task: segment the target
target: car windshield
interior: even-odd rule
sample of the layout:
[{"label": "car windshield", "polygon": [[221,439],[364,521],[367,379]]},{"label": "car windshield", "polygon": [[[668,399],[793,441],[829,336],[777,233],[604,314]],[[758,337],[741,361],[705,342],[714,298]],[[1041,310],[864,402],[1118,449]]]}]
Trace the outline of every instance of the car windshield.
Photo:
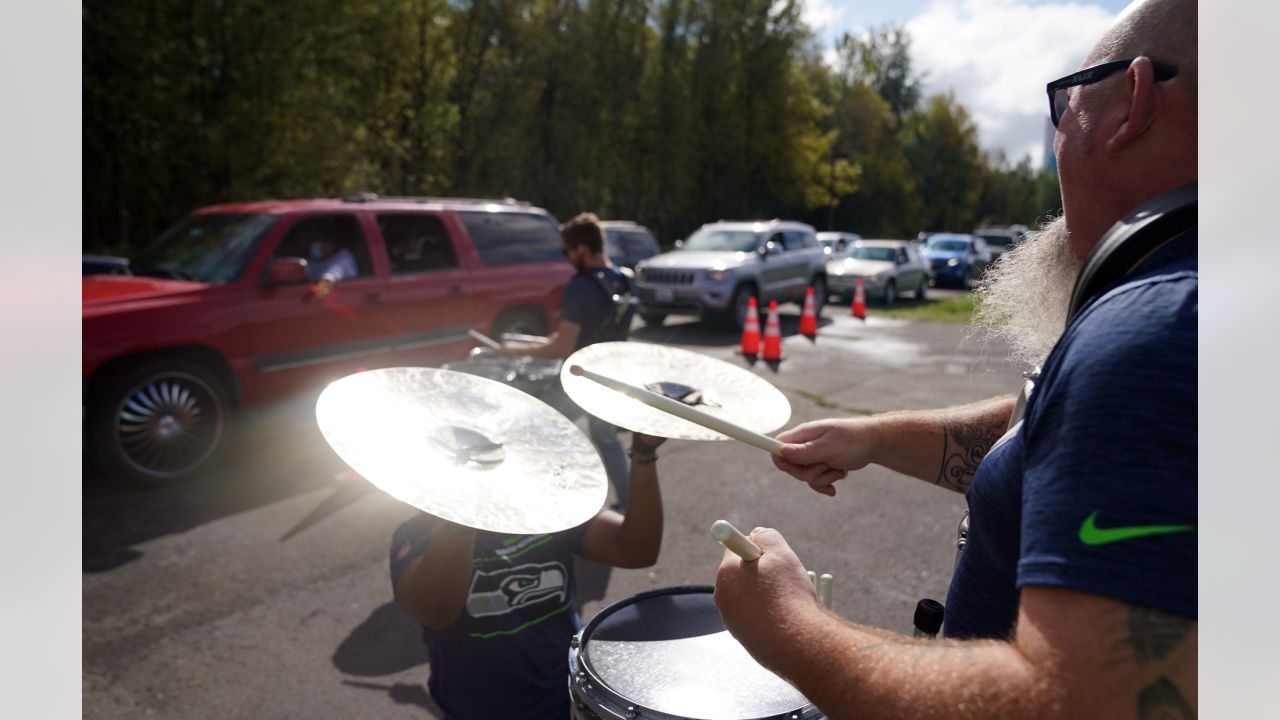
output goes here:
[{"label": "car windshield", "polygon": [[1007,235],[990,235],[985,234],[980,235],[986,242],[989,245],[1005,247],[1011,245],[1012,241],[1011,237]]},{"label": "car windshield", "polygon": [[889,247],[877,247],[855,246],[845,251],[845,257],[849,258],[892,262],[896,260],[896,249]]},{"label": "car windshield", "polygon": [[704,229],[699,230],[690,236],[683,244],[682,250],[752,252],[756,250],[757,236],[754,231],[742,230]]},{"label": "car windshield", "polygon": [[132,262],[130,266],[134,274],[215,283],[229,282],[238,279],[261,239],[277,219],[276,215],[215,213],[190,215],[167,230]]},{"label": "car windshield", "polygon": [[928,251],[953,252],[963,252],[967,250],[968,246],[968,241],[959,239],[954,239],[934,237],[929,239],[926,246]]}]

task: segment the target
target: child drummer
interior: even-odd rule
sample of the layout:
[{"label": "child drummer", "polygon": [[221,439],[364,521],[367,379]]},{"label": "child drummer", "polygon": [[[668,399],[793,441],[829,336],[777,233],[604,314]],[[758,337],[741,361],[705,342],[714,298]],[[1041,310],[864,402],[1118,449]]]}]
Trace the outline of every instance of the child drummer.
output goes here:
[{"label": "child drummer", "polygon": [[643,569],[656,563],[663,533],[663,511],[656,467],[656,450],[666,439],[633,433],[631,452],[631,496],[624,515],[606,508],[584,524],[564,531],[538,535],[508,535],[465,527],[423,512],[396,529],[390,548],[390,572],[396,604],[423,625],[423,638],[430,656],[429,692],[449,720],[469,720],[498,717],[565,720],[570,712],[567,684],[569,641],[581,626],[574,599],[573,555],[614,567]]}]

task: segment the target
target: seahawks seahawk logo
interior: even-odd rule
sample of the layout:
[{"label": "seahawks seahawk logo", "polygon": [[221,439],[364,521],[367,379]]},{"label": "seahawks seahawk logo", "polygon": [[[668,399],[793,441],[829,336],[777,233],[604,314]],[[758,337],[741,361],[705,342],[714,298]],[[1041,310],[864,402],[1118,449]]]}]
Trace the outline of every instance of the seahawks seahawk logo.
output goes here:
[{"label": "seahawks seahawk logo", "polygon": [[564,565],[558,561],[539,564],[528,564],[489,573],[476,570],[469,590],[466,605],[467,611],[473,618],[506,614],[532,604],[548,600],[561,604],[567,596],[567,573]]}]

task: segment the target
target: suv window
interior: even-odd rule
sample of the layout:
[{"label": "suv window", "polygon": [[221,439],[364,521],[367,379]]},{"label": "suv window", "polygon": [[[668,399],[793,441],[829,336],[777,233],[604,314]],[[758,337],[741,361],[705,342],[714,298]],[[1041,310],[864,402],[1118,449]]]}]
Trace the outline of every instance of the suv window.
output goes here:
[{"label": "suv window", "polygon": [[450,238],[440,219],[432,214],[415,213],[411,214],[384,214],[378,216],[377,221],[387,249],[393,274],[405,274],[454,268],[458,267],[458,261]]},{"label": "suv window", "polygon": [[558,229],[548,217],[539,214],[508,212],[482,212],[465,211],[456,213],[465,226],[482,261],[487,265],[496,266],[529,263],[558,261],[562,259],[562,247]]},{"label": "suv window", "polygon": [[784,233],[785,243],[785,247],[789,251],[815,247],[817,246],[816,238],[811,234],[801,231],[788,231]]},{"label": "suv window", "polygon": [[306,216],[294,224],[276,248],[274,257],[300,257],[312,262],[318,260],[313,244],[323,235],[330,237],[337,243],[339,249],[346,249],[351,253],[356,262],[359,278],[372,275],[368,247],[355,217],[351,214]]},{"label": "suv window", "polygon": [[657,254],[658,250],[656,242],[652,236],[648,233],[643,231],[627,233],[626,239],[628,256],[634,262]]},{"label": "suv window", "polygon": [[211,283],[231,282],[238,279],[245,266],[255,253],[261,240],[279,218],[275,215],[259,214],[202,213],[190,215],[168,229],[152,244],[147,247],[131,264],[132,274],[192,280]]}]

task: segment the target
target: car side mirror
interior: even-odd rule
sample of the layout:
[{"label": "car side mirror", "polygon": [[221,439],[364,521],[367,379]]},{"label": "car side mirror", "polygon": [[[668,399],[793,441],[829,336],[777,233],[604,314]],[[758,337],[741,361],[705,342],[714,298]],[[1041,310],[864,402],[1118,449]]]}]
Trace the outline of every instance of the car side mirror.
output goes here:
[{"label": "car side mirror", "polygon": [[781,251],[777,243],[771,240],[766,242],[759,252],[759,253],[763,259],[771,255],[777,254]]},{"label": "car side mirror", "polygon": [[308,261],[299,257],[280,257],[274,258],[269,268],[269,272],[264,284],[271,286],[305,283],[308,279]]}]

